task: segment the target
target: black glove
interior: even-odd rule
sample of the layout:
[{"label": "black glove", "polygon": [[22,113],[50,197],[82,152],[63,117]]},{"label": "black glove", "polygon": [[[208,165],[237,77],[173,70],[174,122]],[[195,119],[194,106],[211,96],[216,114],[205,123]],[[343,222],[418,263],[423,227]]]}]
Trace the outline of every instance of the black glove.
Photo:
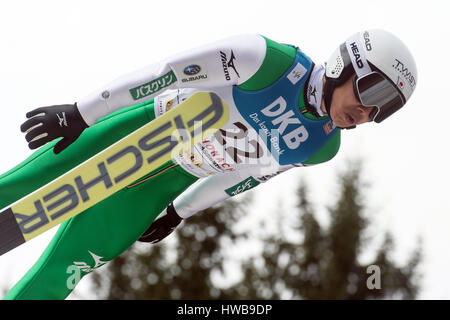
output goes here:
[{"label": "black glove", "polygon": [[148,242],[154,244],[159,242],[165,238],[172,233],[174,229],[178,226],[183,219],[179,217],[174,208],[172,203],[166,208],[166,214],[154,221],[150,226],[138,240],[138,241],[143,242]]},{"label": "black glove", "polygon": [[53,151],[56,155],[61,152],[77,139],[88,126],[82,117],[76,105],[65,104],[67,105],[58,105],[38,108],[27,113],[26,116],[29,119],[23,123],[20,128],[22,132],[26,133],[25,137],[28,143],[30,149],[35,149],[56,138],[63,137],[54,147]]}]

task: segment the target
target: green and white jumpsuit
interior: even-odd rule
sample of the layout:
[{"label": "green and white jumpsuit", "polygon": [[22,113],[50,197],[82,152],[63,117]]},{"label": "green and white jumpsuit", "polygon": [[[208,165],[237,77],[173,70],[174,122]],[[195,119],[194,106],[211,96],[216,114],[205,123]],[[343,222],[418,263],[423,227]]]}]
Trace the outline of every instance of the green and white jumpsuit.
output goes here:
[{"label": "green and white jumpsuit", "polygon": [[[54,141],[40,148],[22,163],[0,176],[0,207],[5,207],[54,179],[143,125],[178,105],[195,91],[211,91],[216,93],[230,105],[230,121],[214,135],[193,147],[190,152],[178,156],[151,173],[63,224],[37,262],[7,294],[5,299],[65,299],[81,277],[110,261],[130,247],[144,232],[156,217],[172,201],[179,216],[184,218],[255,186],[288,169],[325,162],[334,157],[340,146],[340,131],[320,109],[324,69],[322,65],[316,65],[296,47],[277,43],[260,35],[253,34],[235,36],[179,54],[122,77],[114,81],[77,102],[80,113],[89,126],[75,142],[57,156],[53,152]],[[77,271],[79,278],[72,277]]]}]

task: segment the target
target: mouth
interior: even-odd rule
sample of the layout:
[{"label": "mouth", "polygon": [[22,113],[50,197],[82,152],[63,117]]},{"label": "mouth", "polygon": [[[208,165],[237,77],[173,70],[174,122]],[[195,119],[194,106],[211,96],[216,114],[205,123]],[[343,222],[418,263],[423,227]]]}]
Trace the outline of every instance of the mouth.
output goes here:
[{"label": "mouth", "polygon": [[354,118],[349,113],[345,113],[345,117],[346,123],[347,121],[350,125],[354,125],[356,122]]}]

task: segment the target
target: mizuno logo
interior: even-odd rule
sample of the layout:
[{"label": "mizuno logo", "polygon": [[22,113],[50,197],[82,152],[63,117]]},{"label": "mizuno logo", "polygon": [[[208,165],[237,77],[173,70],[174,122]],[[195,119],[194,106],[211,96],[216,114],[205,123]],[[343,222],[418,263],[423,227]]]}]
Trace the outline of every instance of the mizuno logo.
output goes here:
[{"label": "mizuno logo", "polygon": [[227,62],[227,54],[222,51],[220,51],[221,58],[223,70],[224,70],[225,77],[227,81],[231,80],[230,74],[229,73],[228,68],[232,68],[234,70],[238,77],[240,77],[240,76],[236,69],[234,65],[234,60],[236,60],[235,55],[234,57],[234,53],[231,49],[231,56],[229,60]]},{"label": "mizuno logo", "polygon": [[312,88],[311,84],[308,89],[310,90],[308,90],[309,92],[309,96],[314,98],[315,102],[316,103],[317,103],[316,92],[317,94],[317,89],[314,85],[314,88]]},{"label": "mizuno logo", "polygon": [[65,112],[61,112],[63,113],[61,115],[57,114],[56,114],[58,118],[59,122],[59,126],[62,127],[63,127],[63,125],[67,127],[68,126],[66,118]]},{"label": "mizuno logo", "polygon": [[89,273],[98,268],[102,266],[108,262],[109,261],[102,261],[103,257],[99,256],[95,254],[90,251],[88,251],[92,258],[94,262],[94,265],[92,266],[89,265],[85,262],[73,262],[73,264],[77,266],[79,270],[85,272],[85,273]]},{"label": "mizuno logo", "polygon": [[102,261],[103,257],[97,255],[90,251],[88,251],[92,258],[94,262],[93,266],[92,266],[85,262],[75,262],[66,269],[66,273],[70,275],[69,276],[66,281],[66,285],[68,289],[73,290],[78,283],[82,277],[82,272],[89,273],[107,263],[109,261]]}]

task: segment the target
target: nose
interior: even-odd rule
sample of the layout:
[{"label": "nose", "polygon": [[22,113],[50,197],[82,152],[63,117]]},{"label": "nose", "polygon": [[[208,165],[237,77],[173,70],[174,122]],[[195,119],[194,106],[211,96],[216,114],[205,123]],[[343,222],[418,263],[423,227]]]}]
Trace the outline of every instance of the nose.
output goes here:
[{"label": "nose", "polygon": [[357,109],[358,109],[360,117],[358,123],[363,123],[371,121],[370,119],[370,115],[372,111],[375,107],[369,107],[363,106],[362,104],[360,105],[359,105]]}]

